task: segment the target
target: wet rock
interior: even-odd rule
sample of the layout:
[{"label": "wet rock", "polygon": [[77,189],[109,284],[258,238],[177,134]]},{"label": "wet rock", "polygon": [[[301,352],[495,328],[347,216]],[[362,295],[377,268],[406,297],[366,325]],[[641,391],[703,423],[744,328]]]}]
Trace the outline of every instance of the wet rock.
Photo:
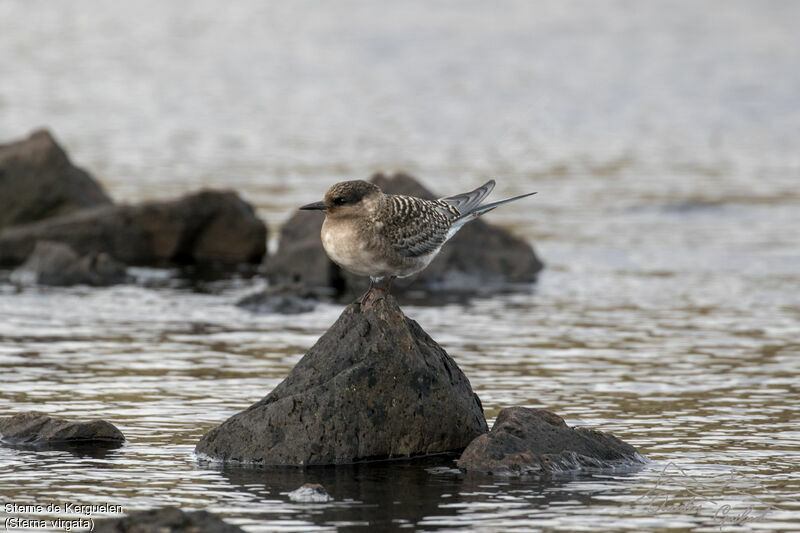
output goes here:
[{"label": "wet rock", "polygon": [[88,173],[72,164],[67,155],[47,130],[38,130],[25,139],[0,146],[0,231],[7,226],[32,222],[94,206],[112,204],[110,199],[99,184]]},{"label": "wet rock", "polygon": [[582,427],[570,428],[560,416],[545,410],[520,407],[513,407],[501,410],[490,433],[479,436],[465,449],[458,461],[459,468],[469,472],[479,472],[495,474],[532,474],[575,470],[623,467],[646,462],[645,458],[633,447],[610,434]]},{"label": "wet rock", "polygon": [[288,493],[289,499],[296,502],[307,503],[322,503],[332,501],[333,499],[327,492],[323,486],[319,484],[306,483],[294,491]]},{"label": "wet rock", "polygon": [[267,228],[255,214],[253,208],[234,192],[205,190],[171,201],[146,203],[138,205],[112,205],[87,209],[34,223],[7,228],[0,236],[0,265],[14,266],[24,262],[31,253],[37,239],[60,242],[68,245],[81,255],[104,252],[115,259],[129,265],[165,267],[183,265],[259,263],[265,254]]},{"label": "wet rock", "polygon": [[[543,267],[530,245],[506,230],[488,224],[480,218],[467,224],[446,244],[433,262],[422,272],[410,280],[398,280],[393,287],[393,292],[402,292],[405,287],[429,291],[473,292],[482,287],[532,282]],[[314,287],[332,287],[340,294],[354,297],[365,291],[369,283],[367,278],[355,276],[341,269],[327,258],[321,243],[320,232],[324,217],[318,212],[298,211],[282,226],[277,253],[266,268],[268,278],[272,284],[299,283]],[[386,193],[412,195],[432,199],[437,197],[411,176],[396,173],[393,177],[377,174],[370,179]]]},{"label": "wet rock", "polygon": [[203,510],[185,511],[175,506],[157,509],[133,512],[123,517],[95,520],[95,532],[100,533],[153,533],[176,532],[209,533],[236,533],[245,531],[237,526],[225,522],[216,515]]},{"label": "wet rock", "polygon": [[264,313],[298,314],[313,311],[320,302],[328,295],[325,291],[298,284],[273,286],[252,294],[248,295],[239,300],[236,305],[252,312]]},{"label": "wet rock", "polygon": [[81,422],[52,417],[38,411],[30,411],[17,414],[10,417],[0,418],[0,439],[3,443],[15,446],[46,447],[53,447],[88,444],[93,444],[111,447],[121,445],[125,440],[123,433],[112,424],[103,420],[94,420]]},{"label": "wet rock", "polygon": [[196,452],[217,460],[248,463],[297,465],[347,463],[366,460],[414,456],[462,449],[477,436],[488,431],[482,408],[467,379],[449,355],[424,332],[416,322],[405,317],[393,297],[389,296],[364,310],[357,302],[347,307],[339,318],[297,364],[282,383],[263,399],[205,434],[196,447]]},{"label": "wet rock", "polygon": [[104,252],[93,252],[81,257],[69,246],[61,243],[46,241],[39,241],[25,263],[11,273],[10,280],[15,283],[23,285],[42,284],[40,285],[66,286],[82,284],[96,286],[106,286],[125,282],[127,278],[125,265],[116,261]]}]

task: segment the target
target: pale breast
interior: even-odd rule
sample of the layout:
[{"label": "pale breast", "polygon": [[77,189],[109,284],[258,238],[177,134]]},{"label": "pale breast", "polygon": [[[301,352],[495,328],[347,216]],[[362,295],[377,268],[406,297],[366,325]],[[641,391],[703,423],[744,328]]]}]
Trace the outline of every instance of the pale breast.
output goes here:
[{"label": "pale breast", "polygon": [[426,267],[438,252],[438,249],[429,254],[415,257],[407,257],[395,252],[390,245],[383,245],[379,242],[371,242],[362,234],[356,221],[352,219],[333,219],[327,216],[321,230],[321,238],[323,246],[329,258],[344,269],[356,274],[376,278],[388,276],[405,277],[415,274]]},{"label": "pale breast", "polygon": [[360,237],[356,226],[348,221],[335,221],[327,217],[322,227],[321,238],[323,246],[330,259],[345,269],[359,275],[378,275],[380,270],[385,266],[368,247],[366,241]]}]

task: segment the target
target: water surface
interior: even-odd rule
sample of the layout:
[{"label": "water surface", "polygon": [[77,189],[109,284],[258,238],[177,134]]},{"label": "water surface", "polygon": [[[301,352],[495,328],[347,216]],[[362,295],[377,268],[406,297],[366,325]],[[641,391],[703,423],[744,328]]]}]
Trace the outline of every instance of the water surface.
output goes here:
[{"label": "water surface", "polygon": [[[547,267],[537,284],[516,292],[438,307],[402,306],[450,353],[468,376],[491,420],[507,405],[550,408],[571,423],[610,431],[645,452],[653,463],[642,470],[537,479],[467,478],[452,470],[452,458],[316,469],[225,469],[198,462],[192,451],[201,434],[270,391],[342,311],[331,303],[301,316],[253,315],[232,304],[264,283],[257,279],[212,284],[199,293],[188,288],[17,288],[0,283],[0,416],[34,408],[68,418],[101,417],[115,423],[130,441],[123,448],[93,455],[0,448],[0,500],[3,504],[110,503],[132,510],[167,505],[209,509],[250,531],[307,531],[380,525],[423,529],[544,530],[738,530],[720,519],[751,509],[768,513],[738,529],[795,530],[800,522],[800,394],[797,377],[800,366],[800,151],[800,55],[795,26],[800,10],[795,2],[506,3],[501,9],[482,3],[380,6],[358,2],[334,5],[195,2],[190,10],[171,2],[58,3],[12,1],[0,3],[0,139],[18,138],[37,125],[50,125],[76,162],[92,171],[120,202],[169,197],[204,186],[236,188],[275,229],[297,205],[317,200],[329,183],[381,170],[406,169],[445,195],[497,178],[497,197],[538,190],[540,194],[486,216],[535,244]],[[323,483],[336,500],[326,504],[293,504],[285,494],[307,481]],[[658,507],[654,501],[693,502],[688,484],[703,495],[698,507]]]}]

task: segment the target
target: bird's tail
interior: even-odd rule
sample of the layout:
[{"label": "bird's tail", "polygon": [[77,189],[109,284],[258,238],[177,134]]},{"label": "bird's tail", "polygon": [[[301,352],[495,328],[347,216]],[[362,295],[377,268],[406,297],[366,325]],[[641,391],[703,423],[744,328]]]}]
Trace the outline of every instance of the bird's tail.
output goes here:
[{"label": "bird's tail", "polygon": [[[483,205],[473,205],[471,209],[452,221],[448,232],[447,239],[451,238],[463,225],[472,220],[500,206],[531,195],[536,194],[536,192],[532,192],[507,199]],[[491,182],[493,188],[494,182]]]},{"label": "bird's tail", "polygon": [[491,192],[495,185],[495,180],[489,180],[488,182],[472,191],[453,196],[439,199],[457,209],[461,216],[465,216],[477,207]]},{"label": "bird's tail", "polygon": [[512,202],[516,200],[536,194],[536,192],[531,192],[503,200],[482,205],[475,207],[470,211],[462,215],[463,218],[469,216],[474,218],[486,213],[502,205]]}]

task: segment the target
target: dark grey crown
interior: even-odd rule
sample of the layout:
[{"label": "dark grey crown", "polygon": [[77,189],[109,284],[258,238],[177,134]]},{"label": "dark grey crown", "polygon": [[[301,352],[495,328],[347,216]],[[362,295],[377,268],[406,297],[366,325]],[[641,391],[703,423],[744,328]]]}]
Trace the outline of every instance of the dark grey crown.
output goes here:
[{"label": "dark grey crown", "polygon": [[361,180],[355,180],[351,181],[341,182],[330,187],[325,195],[324,202],[327,206],[335,206],[352,205],[356,204],[366,197],[372,194],[380,194],[381,191],[379,187],[371,183]]}]

